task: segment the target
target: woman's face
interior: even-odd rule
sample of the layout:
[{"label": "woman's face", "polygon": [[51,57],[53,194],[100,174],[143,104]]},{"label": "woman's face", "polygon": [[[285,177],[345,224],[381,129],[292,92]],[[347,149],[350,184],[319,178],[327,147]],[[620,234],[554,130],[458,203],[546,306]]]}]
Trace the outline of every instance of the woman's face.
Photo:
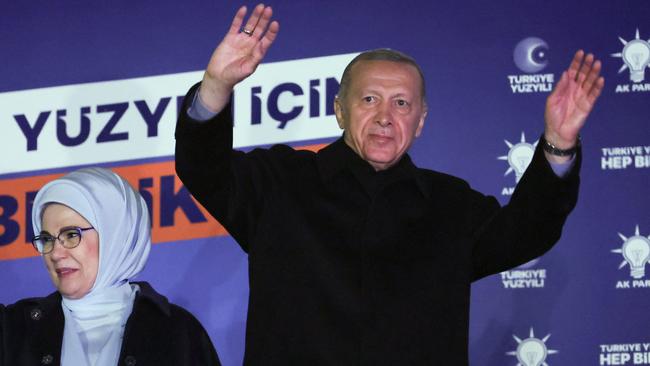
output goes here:
[{"label": "woman's face", "polygon": [[[43,255],[47,269],[53,283],[63,297],[77,299],[86,295],[93,286],[98,272],[99,258],[99,238],[96,230],[87,230],[82,232],[80,244],[74,248],[68,250],[57,240],[52,251]],[[63,228],[75,227],[86,228],[92,226],[89,222],[74,210],[62,204],[52,203],[45,208],[42,217],[42,233],[46,232],[53,236],[57,236]]]}]

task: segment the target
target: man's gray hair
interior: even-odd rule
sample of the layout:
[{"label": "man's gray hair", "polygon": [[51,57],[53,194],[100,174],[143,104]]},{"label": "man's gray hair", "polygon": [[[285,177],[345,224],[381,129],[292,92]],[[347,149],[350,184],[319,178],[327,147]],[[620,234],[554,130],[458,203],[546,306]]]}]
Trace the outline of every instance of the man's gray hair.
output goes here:
[{"label": "man's gray hair", "polygon": [[425,98],[425,81],[422,70],[414,59],[410,56],[399,51],[386,48],[382,48],[363,52],[355,57],[346,67],[342,75],[338,94],[338,98],[342,100],[346,97],[351,80],[351,68],[357,63],[363,61],[388,61],[409,64],[415,67],[420,77],[421,85],[421,94],[423,101]]}]

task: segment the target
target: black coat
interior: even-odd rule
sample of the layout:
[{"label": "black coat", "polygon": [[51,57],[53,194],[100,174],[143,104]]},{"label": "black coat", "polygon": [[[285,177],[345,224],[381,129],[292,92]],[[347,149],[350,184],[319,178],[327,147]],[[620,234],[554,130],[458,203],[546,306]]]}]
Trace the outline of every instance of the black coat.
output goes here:
[{"label": "black coat", "polygon": [[[127,321],[118,365],[132,366],[193,365],[220,365],[217,354],[208,335],[197,319],[190,313],[179,306],[169,303],[165,297],[159,294],[146,282],[136,282],[140,289],[136,296],[132,312]],[[61,305],[61,294],[55,292],[46,297],[24,299],[1,310],[2,324],[0,328],[0,339],[2,343],[0,358],[0,365],[60,365],[64,325],[64,316]]]},{"label": "black coat", "polygon": [[[246,153],[232,150],[232,116],[229,106],[212,119],[199,124],[187,115],[187,103],[181,112],[176,131],[176,169],[179,177],[198,201],[229,231],[248,256],[250,290],[244,363],[248,365],[468,365],[470,282],[529,261],[549,250],[559,238],[564,221],[577,200],[580,153],[566,178],[558,178],[553,172],[539,144],[532,161],[507,206],[501,207],[496,199],[477,192],[461,179],[415,166],[407,154],[388,170],[377,172],[341,139],[315,153],[279,145]],[[191,103],[196,86],[184,100]]]}]

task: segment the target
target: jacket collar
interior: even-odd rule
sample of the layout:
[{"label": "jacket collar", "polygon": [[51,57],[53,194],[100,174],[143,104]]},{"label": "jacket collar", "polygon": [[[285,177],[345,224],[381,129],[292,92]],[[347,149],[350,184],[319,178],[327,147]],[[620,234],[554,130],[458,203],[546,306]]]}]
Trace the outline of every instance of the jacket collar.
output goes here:
[{"label": "jacket collar", "polygon": [[139,286],[140,290],[137,297],[136,296],[136,301],[141,300],[139,299],[148,301],[152,303],[163,313],[168,316],[170,315],[170,305],[168,299],[164,296],[158,293],[153,289],[149,283],[145,282],[130,282]]},{"label": "jacket collar", "polygon": [[338,175],[349,171],[361,184],[367,192],[372,193],[380,186],[385,186],[403,180],[413,180],[421,192],[425,197],[429,198],[431,192],[424,178],[419,170],[414,164],[408,154],[404,154],[398,163],[388,169],[381,171],[375,171],[373,167],[346,144],[343,138],[343,136],[321,150],[317,154],[317,158],[319,170],[323,181],[327,182],[332,180]]}]

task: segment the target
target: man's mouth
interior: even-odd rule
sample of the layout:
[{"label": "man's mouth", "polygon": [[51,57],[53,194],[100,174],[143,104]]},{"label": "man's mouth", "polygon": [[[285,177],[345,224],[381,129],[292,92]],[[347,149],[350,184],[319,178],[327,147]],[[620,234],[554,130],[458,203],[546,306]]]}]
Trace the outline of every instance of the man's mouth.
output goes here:
[{"label": "man's mouth", "polygon": [[376,142],[382,144],[390,142],[393,138],[389,136],[381,134],[370,134],[370,138]]}]

